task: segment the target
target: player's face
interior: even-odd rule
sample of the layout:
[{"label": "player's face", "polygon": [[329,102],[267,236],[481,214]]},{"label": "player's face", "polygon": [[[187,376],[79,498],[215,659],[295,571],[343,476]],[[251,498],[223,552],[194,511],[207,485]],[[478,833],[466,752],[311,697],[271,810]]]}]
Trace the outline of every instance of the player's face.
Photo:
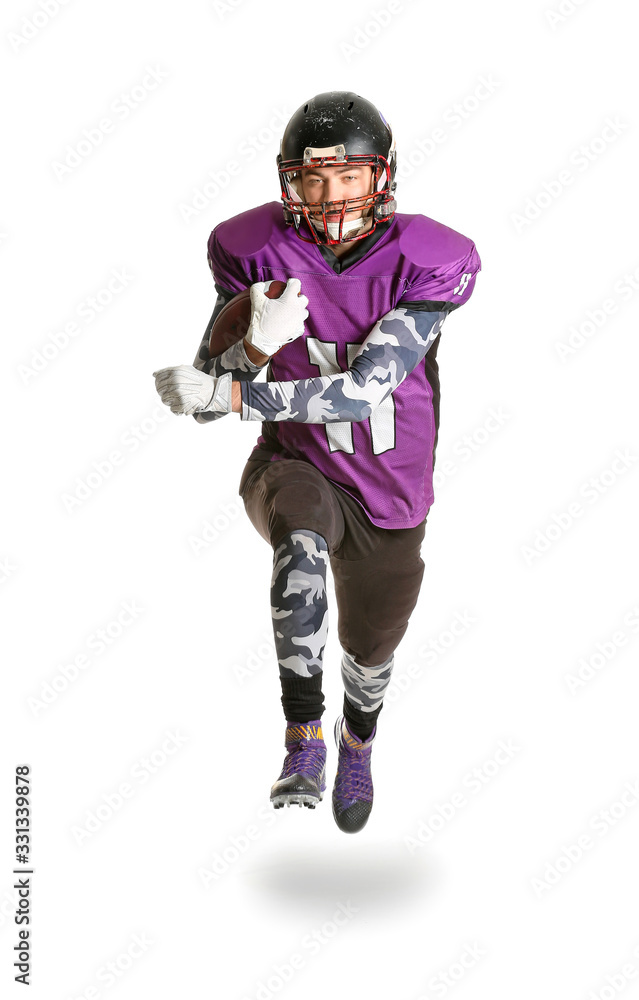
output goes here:
[{"label": "player's face", "polygon": [[[304,201],[320,206],[313,214],[321,214],[321,203],[361,198],[372,193],[372,167],[367,164],[360,165],[334,166],[319,168],[306,168],[301,170],[302,191]],[[345,216],[350,220],[361,217],[364,209],[356,207],[349,208]],[[327,221],[338,221],[340,214],[338,205],[338,211],[327,213]]]}]

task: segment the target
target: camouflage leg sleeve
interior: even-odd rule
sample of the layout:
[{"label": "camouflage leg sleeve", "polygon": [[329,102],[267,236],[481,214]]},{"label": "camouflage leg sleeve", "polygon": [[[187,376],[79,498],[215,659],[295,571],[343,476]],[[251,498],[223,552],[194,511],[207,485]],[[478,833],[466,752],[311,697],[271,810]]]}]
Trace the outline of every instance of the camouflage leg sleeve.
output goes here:
[{"label": "camouflage leg sleeve", "polygon": [[394,654],[377,667],[365,667],[360,665],[347,653],[343,651],[341,666],[342,678],[346,695],[355,708],[362,712],[367,713],[373,712],[381,707],[386,690],[390,681],[394,660]]},{"label": "camouflage leg sleeve", "polygon": [[271,591],[271,608],[275,643],[281,678],[310,677],[322,671],[322,659],[328,631],[328,603],[326,589],[326,577],[329,561],[328,546],[323,536],[311,530],[303,529],[287,533],[274,551]]}]

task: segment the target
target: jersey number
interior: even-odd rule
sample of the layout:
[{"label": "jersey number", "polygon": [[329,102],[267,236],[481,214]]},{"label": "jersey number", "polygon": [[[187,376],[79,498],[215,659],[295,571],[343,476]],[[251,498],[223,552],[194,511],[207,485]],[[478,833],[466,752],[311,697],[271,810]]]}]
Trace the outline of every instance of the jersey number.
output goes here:
[{"label": "jersey number", "polygon": [[461,296],[466,288],[471,277],[472,277],[472,273],[463,273],[459,283],[453,291],[453,294],[457,294]]},{"label": "jersey number", "polygon": [[[373,455],[378,455],[396,447],[396,434],[395,419],[396,409],[392,392],[374,409],[369,419]],[[337,342],[326,342],[313,337],[307,337],[306,342],[310,364],[318,366],[320,376],[335,374],[342,371],[337,362]],[[339,451],[354,455],[353,432],[353,423],[349,422],[329,422],[325,424],[328,445],[331,452]],[[357,343],[346,343],[347,366],[350,367],[362,345]]]}]

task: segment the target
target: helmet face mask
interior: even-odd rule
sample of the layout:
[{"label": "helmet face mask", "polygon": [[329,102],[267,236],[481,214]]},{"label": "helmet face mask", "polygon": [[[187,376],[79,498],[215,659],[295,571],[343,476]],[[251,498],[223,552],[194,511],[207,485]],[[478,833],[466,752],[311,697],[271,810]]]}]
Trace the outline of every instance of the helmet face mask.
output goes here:
[{"label": "helmet face mask", "polygon": [[[395,146],[390,128],[374,106],[357,95],[346,92],[331,92],[317,96],[297,111],[286,128],[277,160],[285,222],[295,227],[296,235],[305,242],[332,245],[354,242],[370,235],[380,221],[391,220],[397,206],[394,198]],[[348,165],[371,167],[371,188],[367,194],[330,202],[309,202],[304,199],[301,178],[304,170]],[[356,211],[362,215],[351,220],[346,217]],[[309,226],[307,231],[301,224],[304,218]],[[372,224],[361,232],[370,219]]]},{"label": "helmet face mask", "polygon": [[[308,156],[305,163],[298,160],[280,161],[279,166],[283,205],[300,238],[308,242],[325,243],[330,245],[356,241],[369,235],[374,230],[376,223],[392,214],[393,208],[389,210],[391,177],[390,164],[382,155],[363,155],[343,156],[336,155]],[[302,171],[347,164],[372,167],[369,193],[349,198],[326,202],[309,202],[304,199],[302,184]],[[300,223],[303,218],[307,221],[310,232],[308,237],[300,227]],[[362,233],[357,233],[373,216],[373,224]],[[361,213],[361,217],[352,221],[346,217],[355,212]],[[339,213],[339,222],[327,216]],[[313,218],[322,225],[314,225]]]}]

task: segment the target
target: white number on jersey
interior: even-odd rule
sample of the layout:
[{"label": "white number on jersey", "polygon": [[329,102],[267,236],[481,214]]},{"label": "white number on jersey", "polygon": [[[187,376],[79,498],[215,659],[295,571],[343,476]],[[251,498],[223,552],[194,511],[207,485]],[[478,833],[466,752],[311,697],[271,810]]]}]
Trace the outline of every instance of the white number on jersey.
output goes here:
[{"label": "white number on jersey", "polygon": [[472,273],[463,273],[461,277],[460,282],[453,291],[453,295],[454,294],[462,295],[469,281],[472,276]]},{"label": "white number on jersey", "polygon": [[[374,410],[369,418],[373,454],[378,455],[395,448],[396,444],[395,423],[395,404],[392,392]],[[313,337],[307,337],[306,342],[310,364],[318,366],[321,377],[342,372],[337,362],[337,342],[325,342]],[[329,422],[325,426],[330,452],[339,451],[354,455],[353,432],[352,422]],[[362,345],[348,343],[346,347],[347,357],[347,365],[350,367]]]}]

